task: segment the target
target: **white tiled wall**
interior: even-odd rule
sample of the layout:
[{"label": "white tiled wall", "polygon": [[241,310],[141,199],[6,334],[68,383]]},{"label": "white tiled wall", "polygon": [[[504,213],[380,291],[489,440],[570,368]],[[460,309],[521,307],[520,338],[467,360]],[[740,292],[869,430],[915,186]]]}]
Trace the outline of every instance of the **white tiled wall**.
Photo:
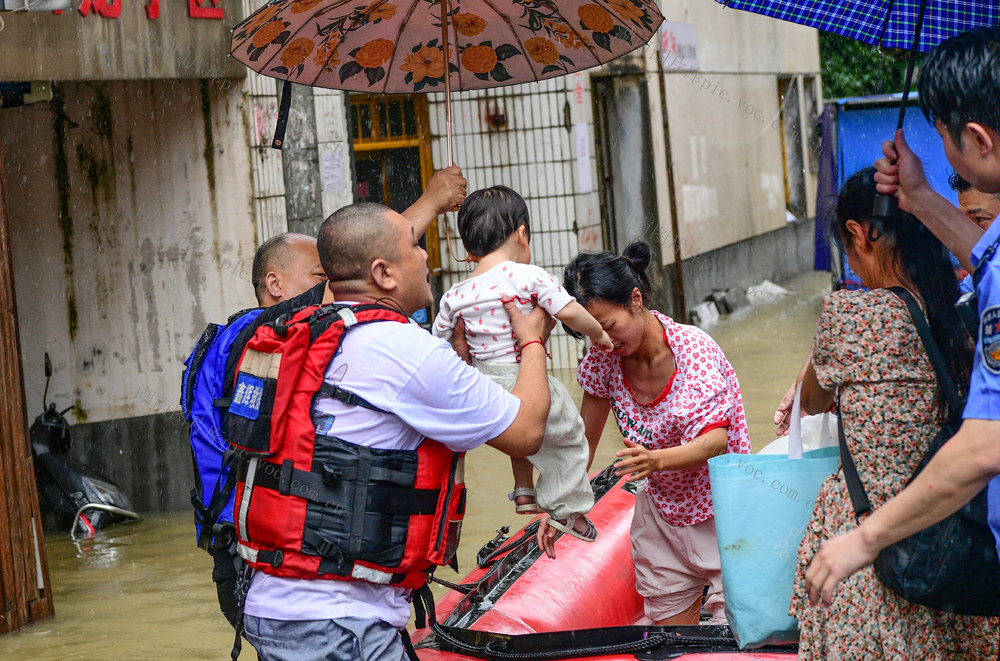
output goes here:
[{"label": "white tiled wall", "polygon": [[[582,74],[493,90],[453,94],[454,159],[468,179],[470,191],[498,184],[510,186],[525,198],[531,217],[533,262],[561,278],[564,266],[580,251],[577,228],[600,225],[589,76]],[[444,94],[430,95],[429,108],[432,138],[432,157],[435,171],[447,165]],[[575,369],[584,352],[584,344],[567,335],[559,325],[549,341],[553,369]],[[577,153],[573,126],[578,123],[586,124],[588,140],[586,166],[590,171],[591,192],[579,192]],[[445,289],[465,277],[469,269],[451,258],[440,228],[443,277]],[[455,253],[460,259],[465,256],[452,213],[448,215]],[[506,115],[507,125],[499,129],[491,127],[485,117],[497,109]],[[569,107],[570,131],[565,124],[567,103]]]},{"label": "white tiled wall", "polygon": [[280,82],[273,78],[250,73],[245,80],[245,89],[249,105],[251,165],[258,245],[271,236],[287,231],[287,218],[285,200],[285,189],[281,153],[271,147],[277,116]]}]

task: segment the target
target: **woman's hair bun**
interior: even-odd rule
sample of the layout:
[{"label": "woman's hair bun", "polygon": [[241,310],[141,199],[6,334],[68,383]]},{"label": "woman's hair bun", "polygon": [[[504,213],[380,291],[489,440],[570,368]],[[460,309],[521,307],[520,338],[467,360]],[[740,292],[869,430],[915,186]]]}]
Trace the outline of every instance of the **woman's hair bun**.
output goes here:
[{"label": "woman's hair bun", "polygon": [[651,256],[651,250],[649,245],[645,241],[638,240],[629,244],[624,250],[621,257],[628,262],[634,270],[640,273],[644,273],[650,262]]}]

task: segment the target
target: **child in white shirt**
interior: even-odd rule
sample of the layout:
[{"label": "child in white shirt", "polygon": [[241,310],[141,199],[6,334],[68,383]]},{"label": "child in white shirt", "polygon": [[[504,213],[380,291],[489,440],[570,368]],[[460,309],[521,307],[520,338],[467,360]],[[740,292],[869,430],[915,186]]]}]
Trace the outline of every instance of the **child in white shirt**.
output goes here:
[{"label": "child in white shirt", "polygon": [[[501,185],[473,192],[463,201],[458,214],[459,231],[465,248],[477,266],[469,278],[452,286],[444,295],[432,331],[438,336],[449,340],[459,319],[463,321],[467,343],[475,365],[509,391],[516,380],[520,348],[516,342],[502,301],[516,299],[523,313],[537,304],[572,329],[589,336],[596,347],[609,352],[614,346],[600,324],[562,287],[556,277],[530,262],[530,232],[527,205],[518,193]],[[549,525],[586,541],[594,541],[597,531],[585,516],[595,502],[587,474],[589,446],[584,433],[584,424],[565,385],[549,376],[551,404],[540,451],[526,459],[511,459],[515,489],[509,496],[520,514],[536,514],[542,509],[551,515]],[[533,467],[539,470],[537,485],[533,484]]]}]

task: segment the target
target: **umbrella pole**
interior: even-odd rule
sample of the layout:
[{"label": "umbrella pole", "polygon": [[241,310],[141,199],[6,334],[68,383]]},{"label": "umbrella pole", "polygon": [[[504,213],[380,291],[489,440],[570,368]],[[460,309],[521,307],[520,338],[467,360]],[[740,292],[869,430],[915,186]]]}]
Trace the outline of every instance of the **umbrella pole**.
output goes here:
[{"label": "umbrella pole", "polygon": [[[903,128],[908,99],[911,90],[912,78],[915,66],[921,32],[927,4],[927,0],[921,0],[915,25],[915,29],[905,77],[903,94],[898,114],[897,131]],[[898,200],[894,196],[877,193],[873,208],[873,218],[879,220],[891,218],[895,214],[898,207]]]},{"label": "umbrella pole", "polygon": [[904,121],[908,97],[910,93],[913,73],[915,66],[921,32],[927,4],[927,0],[921,0],[915,25],[915,29],[914,36],[909,57],[907,70],[905,76],[904,89],[898,117],[897,130],[903,128],[903,121]]},{"label": "umbrella pole", "polygon": [[445,91],[447,150],[447,167],[454,165],[453,150],[452,115],[450,73],[450,64],[448,34],[448,11],[446,5],[447,0],[440,0],[441,12],[442,46],[445,63],[444,81],[445,85]]}]

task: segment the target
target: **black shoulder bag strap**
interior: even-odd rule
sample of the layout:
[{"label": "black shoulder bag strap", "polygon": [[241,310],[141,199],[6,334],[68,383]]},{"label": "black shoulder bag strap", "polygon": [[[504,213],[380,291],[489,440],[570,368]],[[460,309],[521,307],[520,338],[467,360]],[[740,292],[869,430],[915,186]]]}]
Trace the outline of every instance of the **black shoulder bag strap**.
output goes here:
[{"label": "black shoulder bag strap", "polygon": [[906,304],[935,372],[938,384],[941,388],[949,407],[949,415],[954,414],[962,409],[963,403],[956,386],[950,370],[947,366],[945,359],[934,339],[926,317],[911,293],[904,288],[896,286],[889,289],[895,294]]},{"label": "black shoulder bag strap", "polygon": [[[935,341],[925,316],[919,305],[910,292],[901,287],[888,288],[905,303],[934,369],[938,384],[941,388],[948,404],[949,416],[954,415],[962,409],[962,402],[950,371],[947,366],[944,357]],[[846,442],[843,417],[841,414],[838,428],[841,463],[856,517],[860,519],[861,515],[871,511],[872,507],[861,481]],[[948,439],[944,438],[927,450],[926,458],[933,456]],[[840,405],[838,392],[838,411]]]}]

